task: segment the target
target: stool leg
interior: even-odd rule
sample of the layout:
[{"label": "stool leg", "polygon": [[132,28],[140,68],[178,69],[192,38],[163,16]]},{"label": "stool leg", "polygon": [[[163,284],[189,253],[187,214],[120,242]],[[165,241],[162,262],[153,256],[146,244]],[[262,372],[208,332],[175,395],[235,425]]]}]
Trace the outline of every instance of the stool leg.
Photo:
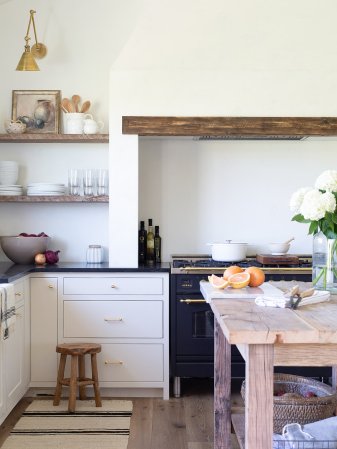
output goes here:
[{"label": "stool leg", "polygon": [[58,374],[57,381],[57,383],[55,391],[53,405],[55,406],[59,405],[61,397],[62,389],[62,384],[61,382],[64,378],[64,371],[66,363],[66,359],[67,355],[65,354],[61,354],[60,358]]},{"label": "stool leg", "polygon": [[[85,360],[84,355],[79,355],[78,359],[79,375],[79,381],[84,380],[85,378]],[[79,386],[79,396],[80,400],[85,400],[86,398],[85,384],[81,386]]]},{"label": "stool leg", "polygon": [[97,361],[96,357],[96,353],[92,354],[91,355],[92,377],[94,384],[93,384],[95,396],[95,401],[96,407],[101,407],[102,405],[100,394],[98,378]]},{"label": "stool leg", "polygon": [[71,372],[69,386],[70,387],[69,396],[68,411],[72,413],[76,412],[75,411],[76,401],[77,379],[78,356],[76,355],[72,355],[71,358]]}]

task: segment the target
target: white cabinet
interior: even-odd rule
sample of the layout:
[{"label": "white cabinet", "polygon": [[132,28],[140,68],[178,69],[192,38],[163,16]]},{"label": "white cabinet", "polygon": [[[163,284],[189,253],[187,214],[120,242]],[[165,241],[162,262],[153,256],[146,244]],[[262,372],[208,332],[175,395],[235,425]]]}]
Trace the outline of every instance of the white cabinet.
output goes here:
[{"label": "white cabinet", "polygon": [[10,327],[8,339],[3,340],[1,334],[0,353],[1,360],[0,381],[0,421],[2,421],[10,412],[26,392],[28,388],[30,379],[30,362],[29,358],[30,336],[29,289],[29,280],[25,279],[18,282],[14,283],[14,287],[16,303],[16,319],[14,325]]},{"label": "white cabinet", "polygon": [[124,388],[140,388],[161,389],[164,398],[169,398],[169,273],[155,273],[106,273],[98,274],[76,273],[76,275],[65,275],[60,279],[58,301],[58,341],[63,343],[75,341],[82,342],[86,341],[100,343],[103,351],[98,355],[98,368],[101,387]]},{"label": "white cabinet", "polygon": [[35,277],[35,275],[30,278],[31,308],[31,386],[55,386],[57,374],[57,357],[56,353],[57,337],[57,292],[58,280],[57,276],[53,277]]}]

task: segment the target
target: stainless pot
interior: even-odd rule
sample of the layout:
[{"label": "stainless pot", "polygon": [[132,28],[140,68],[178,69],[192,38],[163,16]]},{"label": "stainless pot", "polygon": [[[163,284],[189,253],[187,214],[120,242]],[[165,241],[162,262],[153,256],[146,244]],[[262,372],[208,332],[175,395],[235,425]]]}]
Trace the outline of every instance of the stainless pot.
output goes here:
[{"label": "stainless pot", "polygon": [[245,260],[246,258],[247,247],[247,243],[236,243],[226,239],[225,243],[208,243],[211,247],[212,254],[212,259],[216,261],[232,261],[232,262]]}]

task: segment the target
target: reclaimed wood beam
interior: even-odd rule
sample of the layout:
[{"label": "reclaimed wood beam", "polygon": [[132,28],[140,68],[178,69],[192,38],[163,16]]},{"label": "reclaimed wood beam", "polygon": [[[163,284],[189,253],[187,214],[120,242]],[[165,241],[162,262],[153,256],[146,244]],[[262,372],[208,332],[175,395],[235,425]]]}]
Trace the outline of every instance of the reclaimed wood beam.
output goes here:
[{"label": "reclaimed wood beam", "polygon": [[122,130],[123,134],[130,134],[142,136],[200,136],[223,137],[295,137],[318,136],[337,136],[337,117],[189,117],[145,116],[123,116],[122,123]]}]

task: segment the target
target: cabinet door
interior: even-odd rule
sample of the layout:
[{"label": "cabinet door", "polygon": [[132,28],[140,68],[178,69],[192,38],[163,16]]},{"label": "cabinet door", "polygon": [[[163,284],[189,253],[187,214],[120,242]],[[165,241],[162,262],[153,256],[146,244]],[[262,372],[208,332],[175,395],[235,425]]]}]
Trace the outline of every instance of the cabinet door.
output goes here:
[{"label": "cabinet door", "polygon": [[35,386],[47,386],[48,383],[55,383],[57,375],[57,357],[56,353],[57,337],[57,278],[31,278],[31,373],[31,383]]},{"label": "cabinet door", "polygon": [[31,372],[30,365],[30,308],[30,282],[29,277],[23,281],[23,286],[18,285],[19,294],[22,288],[24,299],[24,343],[23,377],[24,393],[27,391],[30,383],[30,376]]},{"label": "cabinet door", "polygon": [[4,342],[1,336],[0,341],[0,424],[2,423],[6,416],[6,403],[5,399],[4,380]]},{"label": "cabinet door", "polygon": [[24,309],[23,305],[16,309],[16,318],[15,325],[10,329],[9,336],[6,340],[3,340],[4,354],[4,377],[6,405],[7,414],[9,413],[21,398],[23,396],[25,387],[23,383],[23,373],[24,351]]}]

